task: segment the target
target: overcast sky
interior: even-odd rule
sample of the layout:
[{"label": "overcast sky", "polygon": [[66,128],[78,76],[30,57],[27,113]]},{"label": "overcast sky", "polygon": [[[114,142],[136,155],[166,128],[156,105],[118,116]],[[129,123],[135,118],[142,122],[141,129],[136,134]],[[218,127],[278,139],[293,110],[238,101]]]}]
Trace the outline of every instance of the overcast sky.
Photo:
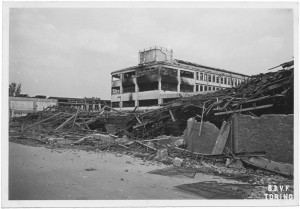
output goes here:
[{"label": "overcast sky", "polygon": [[151,46],[161,46],[173,49],[175,58],[250,75],[267,72],[267,69],[293,59],[293,15],[292,10],[284,9],[177,9],[170,8],[160,9],[137,9],[123,8],[105,9],[71,8],[67,9],[51,8],[45,8],[33,9],[10,9],[9,36],[9,82],[22,82],[22,93],[26,93],[32,96],[38,95],[74,97],[99,97],[103,99],[110,99],[111,72],[138,64],[138,51]]}]

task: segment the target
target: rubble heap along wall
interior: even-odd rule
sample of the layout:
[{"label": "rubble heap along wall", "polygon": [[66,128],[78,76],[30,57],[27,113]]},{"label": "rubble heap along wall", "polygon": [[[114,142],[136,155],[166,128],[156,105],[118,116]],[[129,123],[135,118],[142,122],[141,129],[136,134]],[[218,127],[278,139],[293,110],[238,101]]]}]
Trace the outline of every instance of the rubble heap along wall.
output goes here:
[{"label": "rubble heap along wall", "polygon": [[272,160],[279,162],[284,162],[293,164],[293,140],[294,126],[293,122],[294,116],[292,115],[263,115],[260,117],[254,117],[247,115],[240,115],[242,114],[236,116],[238,123],[237,122],[238,127],[237,136],[236,135],[238,150],[245,149],[242,151],[266,151],[267,153],[266,158]]}]

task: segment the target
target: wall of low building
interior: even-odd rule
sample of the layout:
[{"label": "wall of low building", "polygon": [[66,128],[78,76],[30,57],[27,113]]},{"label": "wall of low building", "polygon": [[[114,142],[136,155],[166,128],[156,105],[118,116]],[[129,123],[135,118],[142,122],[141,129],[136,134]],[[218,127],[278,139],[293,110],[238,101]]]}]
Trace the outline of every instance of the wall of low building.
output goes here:
[{"label": "wall of low building", "polygon": [[11,112],[11,116],[20,116],[28,114],[26,113],[31,113],[35,111],[41,111],[45,108],[49,106],[57,105],[58,103],[56,99],[43,99],[37,98],[19,97],[10,97],[9,100],[9,108]]},{"label": "wall of low building", "polygon": [[242,114],[236,116],[238,122],[236,124],[238,129],[236,139],[237,137],[237,149],[250,152],[255,151],[266,151],[267,153],[266,158],[272,160],[279,162],[293,163],[294,149],[294,115],[263,115],[260,117],[254,117],[247,115],[240,115]]}]

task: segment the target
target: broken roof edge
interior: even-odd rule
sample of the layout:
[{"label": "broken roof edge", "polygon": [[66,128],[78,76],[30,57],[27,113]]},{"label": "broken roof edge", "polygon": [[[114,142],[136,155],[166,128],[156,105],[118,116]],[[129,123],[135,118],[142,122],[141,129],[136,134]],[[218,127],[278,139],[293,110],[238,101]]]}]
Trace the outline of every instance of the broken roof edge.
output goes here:
[{"label": "broken roof edge", "polygon": [[164,64],[168,65],[173,64],[181,66],[191,66],[197,68],[205,68],[211,70],[215,70],[220,72],[234,74],[246,77],[251,77],[251,76],[244,74],[226,70],[218,68],[212,67],[207,66],[194,63],[176,59],[172,60],[158,61],[150,62],[145,64],[141,64],[134,66],[111,72],[111,74],[119,73],[124,72],[129,70],[133,70],[137,68],[144,67],[152,66],[153,65]]},{"label": "broken roof edge", "polygon": [[214,67],[206,66],[207,65],[202,65],[195,63],[182,60],[177,59],[173,60],[177,62],[180,64],[188,65],[192,66],[197,67],[205,68],[218,71],[223,72],[236,74],[242,76],[251,77],[251,76],[244,74],[232,71],[227,70]]}]

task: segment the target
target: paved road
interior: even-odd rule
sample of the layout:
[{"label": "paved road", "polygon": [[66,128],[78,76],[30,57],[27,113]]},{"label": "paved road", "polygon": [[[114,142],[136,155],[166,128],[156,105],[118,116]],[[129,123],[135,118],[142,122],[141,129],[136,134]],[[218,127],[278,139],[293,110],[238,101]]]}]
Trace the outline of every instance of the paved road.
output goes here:
[{"label": "paved road", "polygon": [[211,177],[198,173],[194,179],[186,177],[168,177],[146,173],[149,171],[166,167],[163,165],[151,164],[135,158],[125,155],[118,157],[114,154],[105,152],[98,153],[74,150],[53,150],[42,147],[32,147],[14,143],[9,143],[9,199],[14,200],[114,200],[119,199],[124,200],[169,199],[201,199],[201,197],[176,189],[174,186],[186,183],[192,183],[201,181],[216,180]]}]

